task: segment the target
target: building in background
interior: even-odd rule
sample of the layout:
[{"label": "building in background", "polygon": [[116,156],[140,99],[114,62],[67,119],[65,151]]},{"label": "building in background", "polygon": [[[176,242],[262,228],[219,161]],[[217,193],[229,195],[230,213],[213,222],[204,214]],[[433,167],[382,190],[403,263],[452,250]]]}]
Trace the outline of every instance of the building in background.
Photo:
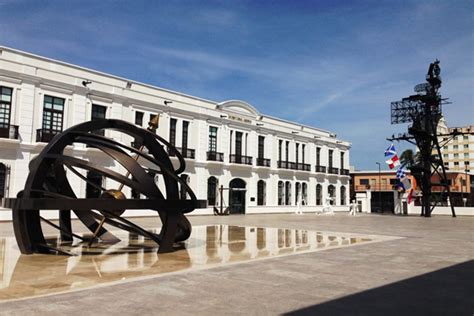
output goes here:
[{"label": "building in background", "polygon": [[[335,210],[347,210],[349,201],[349,173],[350,143],[339,139],[331,132],[264,115],[251,105],[243,101],[235,100],[216,102],[156,87],[5,47],[0,48],[0,196],[14,197],[24,186],[28,173],[28,164],[56,134],[76,124],[95,119],[109,118],[124,120],[146,128],[147,124],[154,115],[160,114],[160,122],[157,133],[177,147],[186,159],[186,169],[183,176],[200,199],[207,199],[210,208],[193,212],[199,214],[208,214],[212,212],[212,207],[220,202],[219,187],[226,188],[222,197],[224,205],[236,214],[275,212],[293,212],[294,205],[301,204],[302,211],[315,211],[322,207],[326,197],[330,195]],[[76,144],[69,149],[73,155],[95,162],[113,170],[125,171],[109,157],[100,156],[95,149]],[[68,175],[78,197],[91,197],[101,193],[94,187],[68,171]],[[100,184],[106,188],[115,188],[118,184],[89,172],[83,175],[91,184]],[[129,145],[133,143],[131,137],[108,129],[103,135]],[[154,179],[162,190],[164,185],[158,174]],[[0,212],[0,219],[6,219],[8,212]],[[133,196],[133,192],[125,191],[126,196]]]},{"label": "building in background", "polygon": [[[468,172],[474,171],[474,134],[468,135],[459,135],[452,137],[441,136],[438,140],[442,146],[441,151],[444,164],[449,170],[470,173]],[[462,132],[466,133],[470,132],[474,132],[474,125],[462,127],[454,127],[450,128],[446,126],[446,122],[443,117],[438,124],[438,134],[445,134],[458,132]]]},{"label": "building in background", "polygon": [[[391,171],[385,170],[380,172],[376,171],[351,171],[351,198],[356,198],[361,207],[360,208],[366,212],[387,213],[393,213],[396,208],[397,201],[404,198],[403,203],[406,203],[406,196],[404,197],[398,193],[397,186],[399,182],[396,176],[396,171]],[[448,201],[446,197],[442,198],[441,193],[444,187],[438,185],[440,182],[439,176],[435,173],[431,179],[433,184],[432,193],[440,201],[439,206],[447,206],[449,202],[456,206],[474,206],[474,177],[472,172],[447,171],[447,175],[450,186],[452,201]],[[413,205],[419,205],[419,201],[415,197]],[[408,206],[404,205],[405,209]]]}]

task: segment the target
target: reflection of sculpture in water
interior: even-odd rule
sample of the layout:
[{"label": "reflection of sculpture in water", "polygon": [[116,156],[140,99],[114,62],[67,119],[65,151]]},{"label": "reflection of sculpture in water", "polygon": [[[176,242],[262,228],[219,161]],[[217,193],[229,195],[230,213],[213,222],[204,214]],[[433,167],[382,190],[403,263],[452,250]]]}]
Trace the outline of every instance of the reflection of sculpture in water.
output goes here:
[{"label": "reflection of sculpture in water", "polygon": [[[79,250],[79,256],[56,256],[40,255],[36,256],[20,255],[16,263],[8,286],[0,290],[0,299],[20,298],[65,291],[102,284],[108,282],[113,282],[148,275],[153,275],[183,270],[191,267],[191,261],[187,249],[182,249],[174,253],[158,254],[156,243],[142,236],[130,236],[128,241],[124,237],[118,245],[102,244],[98,247],[90,248],[85,245],[78,247],[74,250]],[[31,278],[32,268],[41,272],[41,277]]]}]

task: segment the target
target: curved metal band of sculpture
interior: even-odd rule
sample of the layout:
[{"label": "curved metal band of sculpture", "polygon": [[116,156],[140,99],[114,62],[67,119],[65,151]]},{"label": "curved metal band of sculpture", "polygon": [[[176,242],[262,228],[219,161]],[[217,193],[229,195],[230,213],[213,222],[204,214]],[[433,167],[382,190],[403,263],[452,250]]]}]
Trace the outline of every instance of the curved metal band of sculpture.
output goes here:
[{"label": "curved metal band of sculpture", "polygon": [[[159,244],[158,253],[174,251],[173,244],[188,239],[191,232],[191,225],[184,215],[196,208],[206,207],[206,200],[197,200],[194,193],[183,179],[178,176],[185,170],[185,161],[178,150],[152,131],[140,128],[125,121],[104,119],[91,121],[74,126],[55,136],[35,159],[31,161],[29,167],[30,171],[23,191],[19,193],[16,199],[5,199],[5,206],[12,208],[14,231],[19,248],[23,254],[42,253],[65,253],[61,249],[48,245],[42,230],[41,220],[60,230],[61,241],[71,241],[74,237],[87,241],[87,239],[72,232],[71,211],[97,237],[104,241],[115,242],[120,240],[102,226],[103,223],[144,236]],[[157,211],[162,223],[161,233],[157,234],[148,231],[121,216],[126,209],[148,209]],[[75,144],[83,144],[90,148],[94,148],[114,160],[116,165],[120,166],[127,171],[126,175],[99,165],[92,159],[87,160],[67,155],[74,151],[66,147]],[[99,198],[81,198],[77,197],[66,175],[66,169],[89,185],[103,192]],[[130,135],[141,145],[140,149],[134,148],[97,134],[102,129],[109,129]],[[120,189],[107,189],[85,177],[84,172],[93,172],[120,184]],[[59,226],[41,216],[41,210],[59,210]],[[121,191],[124,185],[145,198],[126,198]],[[154,180],[155,173],[161,175],[164,181],[165,192],[161,192]],[[179,163],[176,170],[163,146],[168,147],[170,153],[177,157]],[[186,194],[179,194],[180,187]],[[147,152],[140,150],[146,148]]]}]

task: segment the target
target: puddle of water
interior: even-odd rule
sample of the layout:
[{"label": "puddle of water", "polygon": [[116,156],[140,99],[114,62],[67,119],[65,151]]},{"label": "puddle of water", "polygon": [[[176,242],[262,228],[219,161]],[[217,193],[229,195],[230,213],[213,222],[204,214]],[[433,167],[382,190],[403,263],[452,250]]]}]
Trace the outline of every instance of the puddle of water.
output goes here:
[{"label": "puddle of water", "polygon": [[233,263],[329,249],[386,240],[388,237],[351,235],[340,233],[326,233],[315,231],[273,228],[248,227],[221,225],[194,226],[190,239],[184,243],[182,249],[166,254],[158,254],[156,243],[142,237],[122,231],[112,232],[123,241],[112,245],[100,244],[90,248],[86,244],[76,241],[71,245],[61,245],[62,249],[68,250],[78,256],[34,255],[21,255],[13,237],[0,238],[0,300],[8,300],[78,290],[115,282],[192,269],[197,269]]}]

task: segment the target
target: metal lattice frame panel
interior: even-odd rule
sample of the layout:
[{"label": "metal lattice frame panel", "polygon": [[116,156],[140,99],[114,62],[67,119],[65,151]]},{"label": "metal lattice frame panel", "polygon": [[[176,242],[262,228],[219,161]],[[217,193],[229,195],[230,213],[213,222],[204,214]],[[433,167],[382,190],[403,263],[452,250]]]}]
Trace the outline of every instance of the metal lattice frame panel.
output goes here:
[{"label": "metal lattice frame panel", "polygon": [[[102,226],[104,222],[115,227],[147,237],[159,244],[159,252],[169,252],[173,250],[173,243],[183,241],[190,237],[191,225],[184,215],[196,208],[206,207],[206,200],[197,200],[193,191],[179,176],[185,169],[185,162],[181,154],[171,145],[162,138],[152,132],[120,120],[95,120],[74,126],[55,136],[34,160],[29,164],[30,171],[23,191],[19,193],[17,199],[5,199],[5,206],[12,208],[14,231],[19,248],[23,254],[63,252],[48,245],[42,230],[41,221],[47,222],[60,230],[62,240],[72,241],[73,236],[90,242],[84,238],[73,233],[71,226],[71,211],[97,237],[105,241],[117,241],[116,237]],[[99,187],[103,193],[99,198],[87,198],[77,197],[66,175],[66,169],[90,185],[97,185],[84,176],[84,172],[93,172],[120,184],[120,188],[127,187],[145,198],[139,199],[126,198],[121,190]],[[112,159],[127,171],[126,175],[97,164],[93,161],[69,155],[66,146],[81,144],[99,151]],[[159,234],[149,232],[121,216],[124,210],[149,209],[157,211],[162,223],[162,228]],[[128,146],[95,133],[104,129],[111,129],[129,135],[142,145],[143,150]],[[45,210],[59,210],[60,225],[56,225],[45,219],[40,213]],[[161,192],[154,180],[154,174],[159,174],[164,178],[165,192]],[[176,169],[169,158],[166,147],[177,157],[179,163]],[[180,199],[179,188],[186,191],[188,199]]]}]

